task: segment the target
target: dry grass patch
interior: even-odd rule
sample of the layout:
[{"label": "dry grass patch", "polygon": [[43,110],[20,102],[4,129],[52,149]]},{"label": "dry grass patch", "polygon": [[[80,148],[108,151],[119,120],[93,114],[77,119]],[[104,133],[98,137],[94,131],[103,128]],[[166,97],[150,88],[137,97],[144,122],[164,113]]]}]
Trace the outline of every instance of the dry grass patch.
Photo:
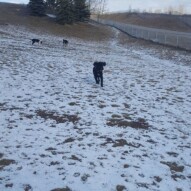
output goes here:
[{"label": "dry grass patch", "polygon": [[106,107],[106,105],[102,104],[98,105],[99,109],[100,107],[101,109]]},{"label": "dry grass patch", "polygon": [[121,118],[121,116],[117,114],[113,114],[112,117],[113,118]]},{"label": "dry grass patch", "polygon": [[155,181],[159,183],[160,182],[162,181],[162,178],[158,176],[154,176]]},{"label": "dry grass patch", "polygon": [[0,25],[13,24],[11,25],[23,26],[33,31],[40,31],[45,34],[50,34],[57,35],[62,37],[63,36],[79,38],[84,40],[93,41],[103,41],[108,40],[111,36],[112,33],[109,28],[104,26],[98,25],[94,23],[78,23],[71,25],[61,25],[56,23],[55,20],[46,16],[44,17],[38,17],[30,16],[27,8],[26,5],[22,5],[7,3],[0,3]]},{"label": "dry grass patch", "polygon": [[127,127],[131,127],[137,129],[148,129],[150,125],[147,123],[145,119],[141,118],[139,118],[135,121],[128,121],[124,119],[112,118],[108,120],[107,123],[108,126],[116,126],[125,128]]},{"label": "dry grass patch", "polygon": [[75,102],[70,102],[69,105],[72,106],[79,105]]},{"label": "dry grass patch", "polygon": [[180,166],[178,165],[174,162],[169,162],[161,161],[161,163],[167,165],[170,169],[172,173],[175,172],[183,172],[184,170],[184,166]]},{"label": "dry grass patch", "polygon": [[73,191],[68,187],[64,187],[66,188],[57,188],[50,191]]},{"label": "dry grass patch", "polygon": [[106,14],[101,16],[101,18],[115,21],[127,24],[132,24],[141,26],[154,28],[171,30],[183,32],[191,32],[191,28],[186,24],[180,20],[180,17],[182,16],[168,15],[162,14],[158,14],[134,13],[114,13],[112,14]]},{"label": "dry grass patch", "polygon": [[4,159],[0,160],[0,170],[6,166],[10,166],[8,165],[13,164],[15,163],[15,160],[7,159]]},{"label": "dry grass patch", "polygon": [[48,120],[53,120],[57,122],[57,123],[61,123],[70,122],[74,123],[74,124],[78,122],[81,119],[76,115],[71,115],[67,114],[59,115],[58,113],[51,111],[41,110],[37,110],[36,112],[37,116],[39,116],[44,119],[46,120],[50,119]]},{"label": "dry grass patch", "polygon": [[121,191],[126,190],[126,187],[122,185],[117,185],[116,188],[117,191]]}]

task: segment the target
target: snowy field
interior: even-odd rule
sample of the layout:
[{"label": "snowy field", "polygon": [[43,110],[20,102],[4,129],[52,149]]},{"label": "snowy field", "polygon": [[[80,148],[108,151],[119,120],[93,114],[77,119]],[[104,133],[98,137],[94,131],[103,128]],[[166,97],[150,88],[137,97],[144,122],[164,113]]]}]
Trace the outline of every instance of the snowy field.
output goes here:
[{"label": "snowy field", "polygon": [[[70,38],[68,47],[62,47],[62,37],[30,32],[26,29],[7,25],[8,26],[0,26],[0,141],[0,191],[191,191],[191,54],[177,51],[174,59],[166,59],[158,57],[152,49],[148,50],[137,46],[123,45],[118,44],[118,31],[112,30],[116,37],[110,41],[100,43],[86,42],[78,39]],[[104,71],[104,87],[95,84],[92,72],[93,61],[106,61],[107,65]],[[44,40],[42,45],[35,44],[31,45],[30,39],[40,37]],[[181,60],[188,60],[187,64]]]}]

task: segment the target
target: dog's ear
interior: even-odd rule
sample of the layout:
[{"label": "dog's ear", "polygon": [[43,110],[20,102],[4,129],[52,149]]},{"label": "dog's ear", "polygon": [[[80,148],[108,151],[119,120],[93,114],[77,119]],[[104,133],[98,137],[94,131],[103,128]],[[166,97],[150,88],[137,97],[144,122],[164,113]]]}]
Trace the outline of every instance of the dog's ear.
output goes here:
[{"label": "dog's ear", "polygon": [[100,62],[101,67],[102,66],[106,66],[106,62]]},{"label": "dog's ear", "polygon": [[98,62],[94,62],[93,65],[96,66],[98,65]]}]

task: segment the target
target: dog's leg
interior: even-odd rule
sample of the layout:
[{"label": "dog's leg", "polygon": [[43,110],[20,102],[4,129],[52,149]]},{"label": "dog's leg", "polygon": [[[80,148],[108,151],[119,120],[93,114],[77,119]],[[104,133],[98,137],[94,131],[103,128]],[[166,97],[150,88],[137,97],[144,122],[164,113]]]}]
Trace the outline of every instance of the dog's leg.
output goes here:
[{"label": "dog's leg", "polygon": [[95,78],[96,84],[99,84],[99,78],[96,74]]},{"label": "dog's leg", "polygon": [[95,78],[96,84],[99,84],[99,76],[96,75]]},{"label": "dog's leg", "polygon": [[97,85],[98,83],[99,85],[99,77],[95,68],[93,68],[93,74]]},{"label": "dog's leg", "polygon": [[103,87],[103,73],[101,71],[100,75],[101,81],[101,87]]}]

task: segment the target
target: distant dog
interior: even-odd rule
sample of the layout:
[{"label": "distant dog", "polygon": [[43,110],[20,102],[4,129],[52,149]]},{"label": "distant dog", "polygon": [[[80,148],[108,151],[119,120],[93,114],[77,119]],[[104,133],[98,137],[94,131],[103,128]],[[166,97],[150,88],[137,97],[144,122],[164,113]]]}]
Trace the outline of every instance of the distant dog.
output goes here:
[{"label": "distant dog", "polygon": [[67,46],[69,42],[68,41],[68,40],[63,39],[63,45]]},{"label": "distant dog", "polygon": [[35,43],[42,44],[42,41],[38,39],[31,39],[32,41],[32,45]]},{"label": "distant dog", "polygon": [[97,84],[99,84],[100,80],[101,82],[101,87],[103,87],[103,74],[104,66],[106,66],[106,63],[104,62],[94,62],[93,73],[96,83]]}]

